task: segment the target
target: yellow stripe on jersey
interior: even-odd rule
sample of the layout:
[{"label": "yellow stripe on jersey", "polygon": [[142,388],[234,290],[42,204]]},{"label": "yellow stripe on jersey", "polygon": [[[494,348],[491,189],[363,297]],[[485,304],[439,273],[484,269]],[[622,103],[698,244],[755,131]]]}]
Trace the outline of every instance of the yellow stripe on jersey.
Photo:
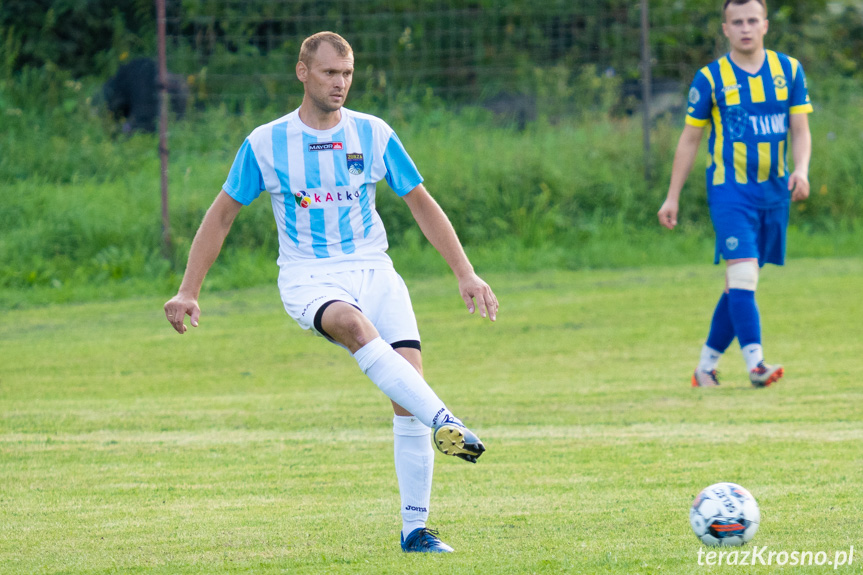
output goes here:
[{"label": "yellow stripe on jersey", "polygon": [[700,127],[702,128],[706,126],[710,123],[710,119],[698,119],[687,115],[685,119],[685,123],[692,126],[696,127]]},{"label": "yellow stripe on jersey", "polygon": [[742,184],[748,183],[747,170],[747,151],[746,144],[742,142],[733,142],[735,178],[737,183]]},{"label": "yellow stripe on jersey", "polygon": [[741,102],[737,79],[728,57],[721,57],[719,63],[720,73],[723,85],[723,91],[725,95],[726,106],[739,105]]},{"label": "yellow stripe on jersey", "polygon": [[765,102],[766,100],[765,92],[762,77],[760,76],[748,77],[751,100],[752,103],[758,103]]},{"label": "yellow stripe on jersey", "polygon": [[812,113],[813,111],[813,106],[808,103],[803,105],[795,106],[791,106],[789,110],[789,114]]},{"label": "yellow stripe on jersey", "polygon": [[779,141],[778,160],[778,167],[777,165],[778,172],[778,176],[781,178],[785,176],[786,169],[785,168],[785,141]]},{"label": "yellow stripe on jersey", "polygon": [[718,107],[714,105],[712,109],[713,119],[713,124],[715,131],[713,162],[715,169],[713,176],[713,186],[720,185],[725,183],[725,167],[722,153],[724,145],[723,128],[721,115]]},{"label": "yellow stripe on jersey", "polygon": [[771,166],[771,144],[768,142],[758,142],[758,174],[757,179],[758,183],[767,181],[769,178]]},{"label": "yellow stripe on jersey", "polygon": [[793,83],[796,79],[796,75],[798,70],[799,65],[799,61],[794,58],[790,57],[789,56],[789,60],[791,64],[792,68],[792,81]]},{"label": "yellow stripe on jersey", "polygon": [[777,53],[771,50],[767,50],[767,56],[770,73],[772,77],[777,101],[786,101],[788,98],[788,81],[781,66]]}]

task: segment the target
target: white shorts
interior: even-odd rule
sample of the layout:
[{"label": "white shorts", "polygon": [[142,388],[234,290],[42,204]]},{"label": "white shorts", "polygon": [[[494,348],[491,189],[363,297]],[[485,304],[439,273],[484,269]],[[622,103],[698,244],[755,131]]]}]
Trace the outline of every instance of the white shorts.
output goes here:
[{"label": "white shorts", "polygon": [[302,328],[331,339],[321,332],[319,310],[328,302],[341,301],[354,305],[372,322],[384,341],[390,344],[412,342],[419,345],[420,337],[408,290],[401,276],[394,269],[370,269],[308,275],[290,283],[280,281],[280,293],[287,312]]}]

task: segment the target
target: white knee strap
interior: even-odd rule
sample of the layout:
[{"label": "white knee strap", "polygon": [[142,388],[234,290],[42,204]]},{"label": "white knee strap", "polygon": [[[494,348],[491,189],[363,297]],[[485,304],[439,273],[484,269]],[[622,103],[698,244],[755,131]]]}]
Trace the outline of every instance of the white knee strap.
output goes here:
[{"label": "white knee strap", "polygon": [[752,260],[737,263],[727,266],[726,275],[728,289],[734,289],[756,291],[759,274],[759,268],[756,261]]}]

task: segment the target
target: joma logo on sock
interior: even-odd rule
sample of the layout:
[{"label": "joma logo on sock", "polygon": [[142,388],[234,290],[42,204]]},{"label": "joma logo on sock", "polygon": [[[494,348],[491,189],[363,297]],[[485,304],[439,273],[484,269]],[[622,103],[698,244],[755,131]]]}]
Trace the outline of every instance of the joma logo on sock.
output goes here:
[{"label": "joma logo on sock", "polygon": [[445,408],[441,408],[435,415],[432,420],[432,422],[433,426],[437,425],[437,421],[439,416],[445,411]]},{"label": "joma logo on sock", "polygon": [[407,511],[409,511],[428,512],[427,508],[421,507],[417,507],[409,505],[408,505],[403,508]]}]

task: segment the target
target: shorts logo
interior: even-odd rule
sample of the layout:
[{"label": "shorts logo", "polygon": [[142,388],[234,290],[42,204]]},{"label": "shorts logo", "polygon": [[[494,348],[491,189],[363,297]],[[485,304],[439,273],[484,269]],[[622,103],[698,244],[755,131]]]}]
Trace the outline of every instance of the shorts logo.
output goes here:
[{"label": "shorts logo", "polygon": [[726,108],[725,113],[725,122],[729,135],[732,140],[740,140],[746,133],[747,126],[750,122],[749,115],[742,106],[736,105]]},{"label": "shorts logo", "polygon": [[787,78],[783,75],[778,75],[773,77],[773,81],[775,88],[780,89],[784,89],[787,85]]},{"label": "shorts logo", "polygon": [[738,247],[739,243],[737,238],[732,236],[726,239],[726,247],[731,251],[733,251]]},{"label": "shorts logo", "polygon": [[342,142],[327,142],[325,143],[315,143],[309,144],[309,151],[314,152],[334,150],[342,150],[344,146]]},{"label": "shorts logo", "polygon": [[700,92],[694,87],[692,87],[689,92],[688,101],[693,105],[697,104],[700,100]]},{"label": "shorts logo", "polygon": [[350,174],[354,175],[358,175],[363,173],[364,167],[363,154],[359,153],[348,153],[346,155],[348,170]]}]

